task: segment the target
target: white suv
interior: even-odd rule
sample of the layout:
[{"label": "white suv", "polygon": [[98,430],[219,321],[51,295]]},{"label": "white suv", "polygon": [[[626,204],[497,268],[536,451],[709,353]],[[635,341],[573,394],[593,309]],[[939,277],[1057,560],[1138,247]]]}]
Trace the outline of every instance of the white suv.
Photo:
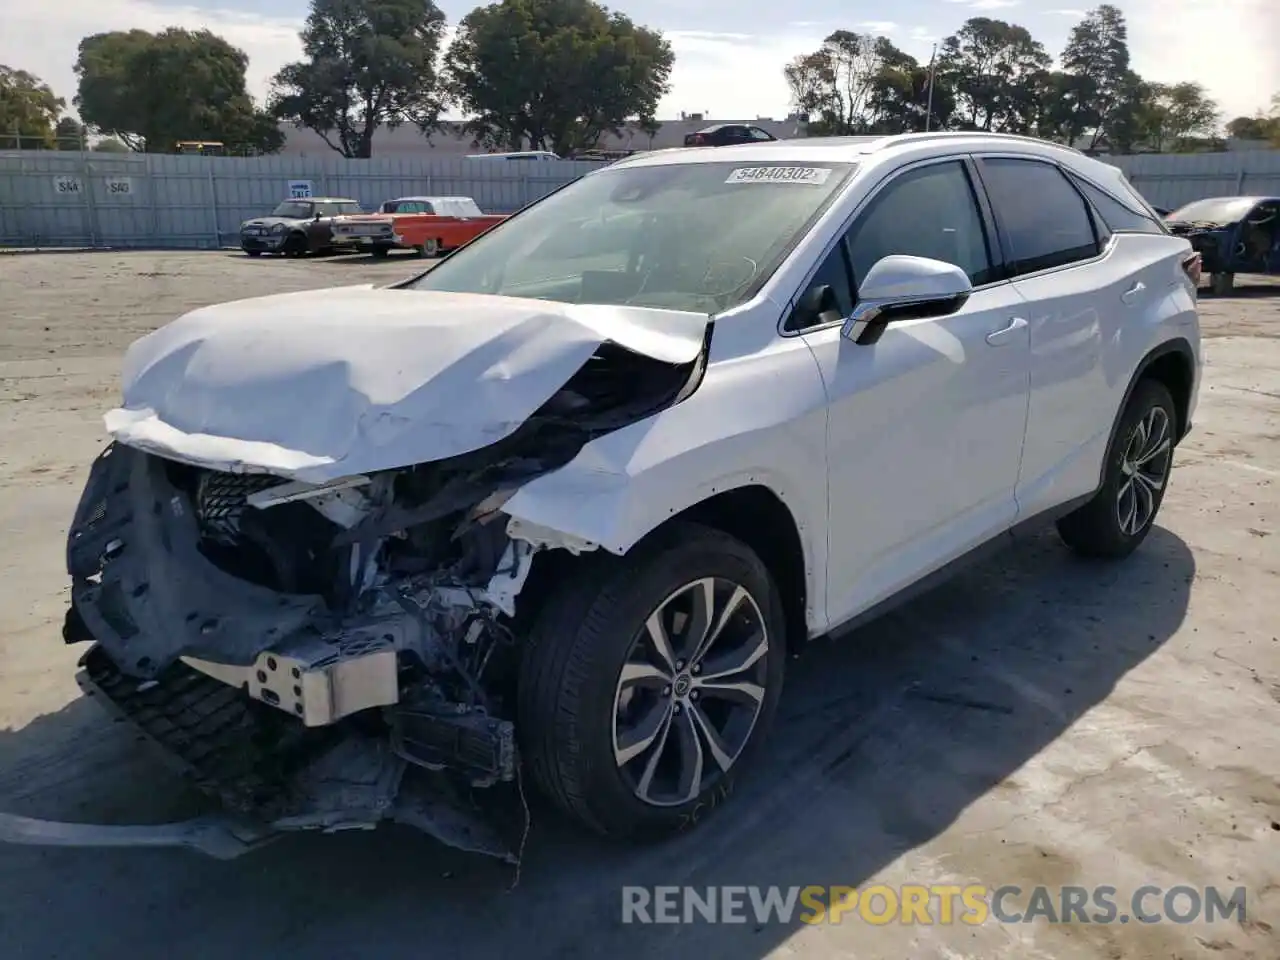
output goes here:
[{"label": "white suv", "polygon": [[106,417],[115,441],[95,466],[69,536],[68,561],[74,584],[66,638],[90,641],[82,678],[197,772],[197,782],[268,829],[368,825],[393,816],[467,848],[504,854],[501,819],[474,813],[528,773],[545,794],[589,827],[615,837],[678,830],[718,804],[769,732],[789,652],[811,637],[848,627],[1023,523],[1055,518],[1065,543],[1088,557],[1122,558],[1147,536],[1167,486],[1173,448],[1189,429],[1201,374],[1195,258],[1114,168],[1047,142],[983,134],[924,134],[661,151],[625,160],[576,180],[404,284],[280,295],[201,309],[138,341],[127,355],[123,406]]}]

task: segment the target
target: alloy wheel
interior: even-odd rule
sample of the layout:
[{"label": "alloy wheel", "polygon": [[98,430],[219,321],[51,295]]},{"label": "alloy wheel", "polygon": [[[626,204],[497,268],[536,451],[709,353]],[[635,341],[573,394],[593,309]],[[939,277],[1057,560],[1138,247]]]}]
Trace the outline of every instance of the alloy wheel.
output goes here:
[{"label": "alloy wheel", "polygon": [[1139,422],[1130,436],[1121,463],[1122,480],[1117,495],[1116,503],[1117,517],[1121,532],[1128,536],[1133,536],[1141,532],[1154,516],[1161,492],[1167,480],[1172,458],[1171,418],[1163,407],[1153,406]]},{"label": "alloy wheel", "polygon": [[727,579],[710,577],[691,582],[672,593],[651,613],[634,640],[619,677],[614,697],[613,751],[620,774],[639,800],[653,806],[676,806],[692,801],[728,773],[750,740],[765,700],[770,639],[763,614],[749,591]]}]

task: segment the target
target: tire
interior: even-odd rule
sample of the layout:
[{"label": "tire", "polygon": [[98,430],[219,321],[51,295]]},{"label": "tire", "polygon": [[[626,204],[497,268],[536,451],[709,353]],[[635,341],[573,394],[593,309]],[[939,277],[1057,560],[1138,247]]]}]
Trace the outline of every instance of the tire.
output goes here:
[{"label": "tire", "polygon": [[298,258],[306,256],[309,250],[309,245],[305,235],[298,233],[290,234],[282,248],[282,254],[287,257]]},{"label": "tire", "polygon": [[376,245],[371,247],[371,256],[375,258],[382,259],[387,258],[390,252],[390,247],[382,245]]},{"label": "tire", "polygon": [[1212,293],[1216,296],[1230,296],[1234,290],[1234,274],[1230,273],[1214,273],[1210,279],[1210,286]]},{"label": "tire", "polygon": [[440,248],[438,239],[432,238],[425,241],[423,245],[416,248],[420,258],[433,258],[439,255]]},{"label": "tire", "polygon": [[255,258],[261,256],[262,251],[258,250],[244,250],[245,254],[250,257],[254,257]]},{"label": "tire", "polygon": [[[521,755],[538,788],[565,812],[598,834],[617,839],[646,839],[674,833],[694,825],[730,795],[737,777],[749,768],[772,723],[782,685],[786,655],[785,628],[780,597],[766,566],[746,545],[717,530],[690,523],[674,523],[624,557],[593,554],[584,573],[566,579],[535,616],[520,669],[517,708]],[[709,675],[697,680],[693,665],[681,666],[673,683],[654,677],[622,687],[623,665],[633,674],[648,672],[640,661],[662,662],[647,635],[646,622],[662,607],[674,613],[704,594],[699,582],[716,583],[717,611],[742,587],[750,601],[737,602],[734,615],[709,650],[706,663],[720,661],[719,678],[734,657],[750,666],[727,677],[763,687],[763,696],[735,703],[716,691]],[[664,751],[663,764],[673,759],[699,720],[711,722],[727,765],[719,764],[707,738],[699,739],[704,766],[699,789],[685,789],[667,770],[646,780],[644,771],[656,752]],[[639,715],[656,719],[650,730],[666,727],[679,739],[656,738],[646,750],[627,745],[632,759],[619,762],[615,747],[618,718],[626,726]],[[747,656],[749,649],[761,653],[750,627],[755,620],[763,627],[764,650],[757,658]],[[684,650],[681,631],[670,630],[670,648],[675,658]]]},{"label": "tire", "polygon": [[[1177,411],[1172,396],[1164,385],[1152,379],[1143,379],[1138,382],[1122,414],[1106,455],[1102,485],[1090,502],[1057,521],[1057,529],[1064,542],[1080,556],[1102,559],[1121,559],[1132,553],[1148,535],[1163,500],[1172,467],[1173,445],[1178,427]],[[1137,470],[1132,465],[1136,459],[1142,465]]]}]

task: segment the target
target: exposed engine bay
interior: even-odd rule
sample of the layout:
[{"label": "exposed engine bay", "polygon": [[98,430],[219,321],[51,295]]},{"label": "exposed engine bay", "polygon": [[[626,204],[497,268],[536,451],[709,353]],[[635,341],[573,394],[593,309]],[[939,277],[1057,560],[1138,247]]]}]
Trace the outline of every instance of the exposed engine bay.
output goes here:
[{"label": "exposed engine bay", "polygon": [[95,461],[69,534],[66,559],[73,585],[64,638],[95,643],[81,659],[81,683],[135,723],[226,809],[277,830],[368,828],[387,818],[412,824],[457,847],[512,859],[525,823],[520,789],[514,692],[520,656],[519,607],[536,606],[536,597],[521,593],[540,554],[556,550],[578,553],[596,546],[523,524],[502,512],[502,505],[524,482],[569,463],[590,440],[665,409],[691,394],[701,380],[712,330],[708,327],[702,352],[692,363],[672,364],[605,342],[563,387],[512,433],[489,446],[443,460],[313,484],[262,473],[234,473],[186,464],[116,442]]}]

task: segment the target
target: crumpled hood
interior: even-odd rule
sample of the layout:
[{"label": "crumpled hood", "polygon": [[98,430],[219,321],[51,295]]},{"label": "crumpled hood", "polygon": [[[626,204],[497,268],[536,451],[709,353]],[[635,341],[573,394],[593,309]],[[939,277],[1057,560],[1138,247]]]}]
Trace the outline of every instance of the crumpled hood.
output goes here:
[{"label": "crumpled hood", "polygon": [[105,415],[107,430],[118,442],[187,463],[240,472],[263,472],[313,482],[442,459],[487,446],[510,434],[567,382],[605,340],[670,363],[691,363],[702,349],[708,316],[645,308],[574,305],[492,296],[374,288],[363,285],[247,299],[196,310],[133,343],[124,357],[123,406]]}]

